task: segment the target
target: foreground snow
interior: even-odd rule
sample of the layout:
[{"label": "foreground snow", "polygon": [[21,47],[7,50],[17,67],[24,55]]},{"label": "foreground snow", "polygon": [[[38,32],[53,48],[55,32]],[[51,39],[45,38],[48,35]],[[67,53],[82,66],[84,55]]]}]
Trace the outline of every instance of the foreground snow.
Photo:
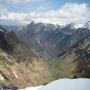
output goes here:
[{"label": "foreground snow", "polygon": [[24,89],[19,89],[22,90],[38,90],[44,86],[38,86],[36,87],[28,87]]},{"label": "foreground snow", "polygon": [[26,90],[90,90],[90,79],[86,79],[82,78],[80,79],[63,79],[57,80],[47,85],[43,86],[39,86],[34,88],[34,87],[23,89]]},{"label": "foreground snow", "polygon": [[61,79],[53,82],[47,85],[40,89],[38,90],[90,90],[90,79],[85,79],[81,78],[83,79]]}]

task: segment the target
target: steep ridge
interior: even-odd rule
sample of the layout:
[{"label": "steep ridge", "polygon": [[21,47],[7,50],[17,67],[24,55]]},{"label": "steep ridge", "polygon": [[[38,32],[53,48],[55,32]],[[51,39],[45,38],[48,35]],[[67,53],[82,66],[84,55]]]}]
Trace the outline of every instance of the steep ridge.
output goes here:
[{"label": "steep ridge", "polygon": [[0,86],[4,86],[4,85],[12,87],[15,86],[20,88],[23,87],[28,86],[32,86],[48,83],[51,79],[51,74],[48,67],[46,62],[41,59],[34,51],[27,47],[21,42],[17,39],[16,35],[12,32],[9,32],[5,30],[2,29],[4,28],[0,28]]},{"label": "steep ridge", "polygon": [[56,78],[56,79],[61,77],[62,78],[68,78],[66,77],[71,78],[82,78],[82,77],[86,78],[90,78],[90,36],[87,36],[87,37],[81,40],[74,45],[66,51],[63,55],[59,56],[58,57],[53,59],[51,65],[53,69],[54,75]]}]

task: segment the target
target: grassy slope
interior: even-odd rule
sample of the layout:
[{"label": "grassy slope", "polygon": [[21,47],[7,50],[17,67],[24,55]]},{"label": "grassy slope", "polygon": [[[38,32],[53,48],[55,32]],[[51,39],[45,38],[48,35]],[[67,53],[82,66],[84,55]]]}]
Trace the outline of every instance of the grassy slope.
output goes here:
[{"label": "grassy slope", "polygon": [[46,66],[45,61],[44,63],[41,59],[37,60],[35,58],[31,59],[33,60],[32,63],[26,63],[28,62],[24,63],[26,62],[19,63],[15,62],[11,57],[5,55],[7,54],[4,53],[0,55],[0,60],[3,60],[1,61],[0,62],[0,73],[4,79],[5,80],[1,80],[1,84],[6,84],[4,85],[8,84],[12,86],[22,87],[34,85],[44,84],[48,82],[50,78],[50,73],[49,73],[47,65]]},{"label": "grassy slope", "polygon": [[90,78],[90,37],[89,37],[85,39],[84,39],[77,43],[72,47],[64,54],[60,57],[54,58],[51,63],[51,66],[53,74],[55,78],[55,79],[60,78],[72,78],[81,77],[79,78],[83,77]]},{"label": "grassy slope", "polygon": [[0,32],[0,36],[2,33],[2,37],[0,37],[0,42],[1,40],[0,47],[0,85],[16,86],[20,88],[22,87],[36,85],[48,83],[51,79],[51,74],[48,67],[46,62],[42,60],[39,56],[30,49],[24,45],[20,42],[18,40],[13,33],[5,32]]},{"label": "grassy slope", "polygon": [[74,62],[75,57],[76,58],[75,54],[65,54],[65,55],[59,58],[58,56],[58,58],[54,58],[52,61],[52,66],[51,64],[53,74],[55,78],[55,79],[62,78],[73,78],[73,77],[75,73],[73,73],[74,69],[75,69],[76,65]]}]

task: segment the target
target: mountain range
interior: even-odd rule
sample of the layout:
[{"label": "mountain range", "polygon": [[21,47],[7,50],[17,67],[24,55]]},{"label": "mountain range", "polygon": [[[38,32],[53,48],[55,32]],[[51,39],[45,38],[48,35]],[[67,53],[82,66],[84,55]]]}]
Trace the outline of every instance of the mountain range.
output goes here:
[{"label": "mountain range", "polygon": [[23,87],[32,85],[38,85],[45,84],[53,80],[55,80],[59,78],[82,78],[80,77],[90,78],[90,30],[88,27],[89,27],[87,23],[87,27],[83,26],[79,25],[76,25],[72,23],[65,26],[55,25],[51,24],[37,23],[31,22],[30,24],[22,26],[5,25],[1,25],[0,28],[0,84],[1,86],[6,84],[7,82],[7,85],[12,86]]}]

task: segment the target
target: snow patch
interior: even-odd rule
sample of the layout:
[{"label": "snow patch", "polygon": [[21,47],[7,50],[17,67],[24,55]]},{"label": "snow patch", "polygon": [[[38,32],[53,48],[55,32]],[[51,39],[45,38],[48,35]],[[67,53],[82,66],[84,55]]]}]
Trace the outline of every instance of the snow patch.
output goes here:
[{"label": "snow patch", "polygon": [[40,41],[37,37],[37,43],[40,44]]},{"label": "snow patch", "polygon": [[0,30],[1,32],[5,32],[1,29]]},{"label": "snow patch", "polygon": [[17,79],[19,78],[15,71],[13,73]]},{"label": "snow patch", "polygon": [[3,81],[4,81],[4,77],[0,74],[0,80]]},{"label": "snow patch", "polygon": [[81,24],[75,24],[74,27],[74,29],[82,28],[85,27]]},{"label": "snow patch", "polygon": [[28,87],[24,89],[18,89],[21,90],[38,90],[44,86],[37,86],[35,87]]},{"label": "snow patch", "polygon": [[76,29],[80,28],[84,28],[86,27],[82,24],[71,23],[70,25],[71,29]]}]

